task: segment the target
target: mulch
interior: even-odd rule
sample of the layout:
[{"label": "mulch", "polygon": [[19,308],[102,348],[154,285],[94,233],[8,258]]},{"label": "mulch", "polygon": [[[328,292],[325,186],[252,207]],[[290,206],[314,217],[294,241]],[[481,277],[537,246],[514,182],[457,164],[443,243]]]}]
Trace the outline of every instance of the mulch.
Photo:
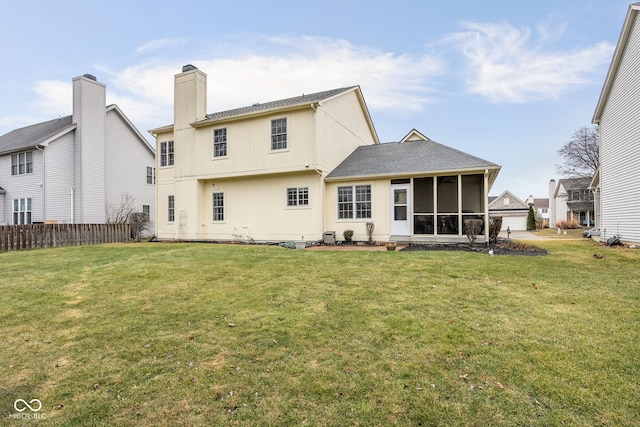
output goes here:
[{"label": "mulch", "polygon": [[[457,243],[449,244],[441,243],[398,245],[396,251],[463,251],[489,254],[490,249],[494,255],[521,255],[532,256],[547,255],[548,253],[545,249],[508,239],[499,239],[497,243],[489,246],[482,244]],[[386,247],[378,245],[360,245],[356,244],[350,245],[340,244],[342,245],[320,245],[307,247],[306,250],[332,250],[355,251],[387,251]]]},{"label": "mulch", "polygon": [[401,250],[406,251],[462,251],[484,253],[489,254],[491,250],[494,255],[515,255],[536,256],[545,255],[549,254],[546,250],[539,247],[507,239],[499,239],[497,243],[492,245],[460,243],[454,244],[411,244]]}]

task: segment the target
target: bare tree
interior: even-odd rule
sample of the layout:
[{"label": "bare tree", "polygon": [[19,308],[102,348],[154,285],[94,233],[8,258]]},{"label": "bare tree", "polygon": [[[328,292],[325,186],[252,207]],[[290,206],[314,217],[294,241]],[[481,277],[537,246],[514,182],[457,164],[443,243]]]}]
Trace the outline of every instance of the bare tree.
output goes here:
[{"label": "bare tree", "polygon": [[149,215],[142,212],[133,212],[129,214],[129,222],[131,230],[131,233],[137,243],[140,241],[143,232],[150,229],[151,223],[149,217]]},{"label": "bare tree", "polygon": [[560,148],[557,153],[563,158],[564,162],[560,165],[556,165],[556,170],[560,175],[573,178],[578,177],[590,177],[594,176],[599,166],[599,134],[597,126],[588,127],[584,126],[573,133],[571,139]]},{"label": "bare tree", "polygon": [[127,223],[130,215],[134,210],[135,197],[128,192],[121,194],[121,201],[117,204],[107,203],[106,210],[107,218],[106,216],[107,223]]}]

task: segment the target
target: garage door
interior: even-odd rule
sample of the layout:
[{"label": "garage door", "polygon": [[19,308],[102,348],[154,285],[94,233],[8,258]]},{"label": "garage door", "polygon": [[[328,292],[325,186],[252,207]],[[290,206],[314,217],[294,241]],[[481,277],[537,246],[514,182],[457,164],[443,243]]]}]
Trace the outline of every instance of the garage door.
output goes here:
[{"label": "garage door", "polygon": [[508,226],[511,231],[521,231],[526,230],[526,226],[527,218],[526,216],[503,216],[502,222],[502,226],[501,230],[506,231]]}]

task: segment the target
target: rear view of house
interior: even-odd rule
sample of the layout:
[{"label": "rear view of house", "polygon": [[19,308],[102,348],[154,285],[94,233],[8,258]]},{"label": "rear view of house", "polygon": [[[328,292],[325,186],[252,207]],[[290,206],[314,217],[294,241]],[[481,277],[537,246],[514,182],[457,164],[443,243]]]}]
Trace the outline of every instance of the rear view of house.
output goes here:
[{"label": "rear view of house", "polygon": [[117,105],[106,106],[106,87],[89,74],[73,78],[73,111],[71,115],[17,129],[0,137],[0,224],[63,223],[104,223],[108,221],[110,208],[117,209],[126,194],[132,204],[131,209],[152,215],[154,210],[154,171],[155,155],[154,150],[124,114]]},{"label": "rear view of house", "polygon": [[380,144],[360,88],[354,86],[318,92],[211,114],[206,113],[207,75],[190,64],[175,77],[175,115],[173,124],[149,131],[156,136],[157,166],[157,234],[159,239],[241,241],[320,240],[326,232],[335,232],[339,239],[345,230],[354,230],[353,240],[368,240],[367,229],[373,226],[373,241],[456,241],[465,239],[464,220],[481,219],[486,223],[488,216],[487,194],[499,171],[499,166],[435,142],[414,130],[398,142]]}]

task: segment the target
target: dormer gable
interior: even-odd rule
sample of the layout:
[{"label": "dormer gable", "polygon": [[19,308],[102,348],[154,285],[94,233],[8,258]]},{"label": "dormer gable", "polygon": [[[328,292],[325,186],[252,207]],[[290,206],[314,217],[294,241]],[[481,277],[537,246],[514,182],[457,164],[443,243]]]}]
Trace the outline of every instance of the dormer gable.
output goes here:
[{"label": "dormer gable", "polygon": [[432,140],[414,128],[403,138],[398,142],[403,143],[409,141],[430,141]]}]

